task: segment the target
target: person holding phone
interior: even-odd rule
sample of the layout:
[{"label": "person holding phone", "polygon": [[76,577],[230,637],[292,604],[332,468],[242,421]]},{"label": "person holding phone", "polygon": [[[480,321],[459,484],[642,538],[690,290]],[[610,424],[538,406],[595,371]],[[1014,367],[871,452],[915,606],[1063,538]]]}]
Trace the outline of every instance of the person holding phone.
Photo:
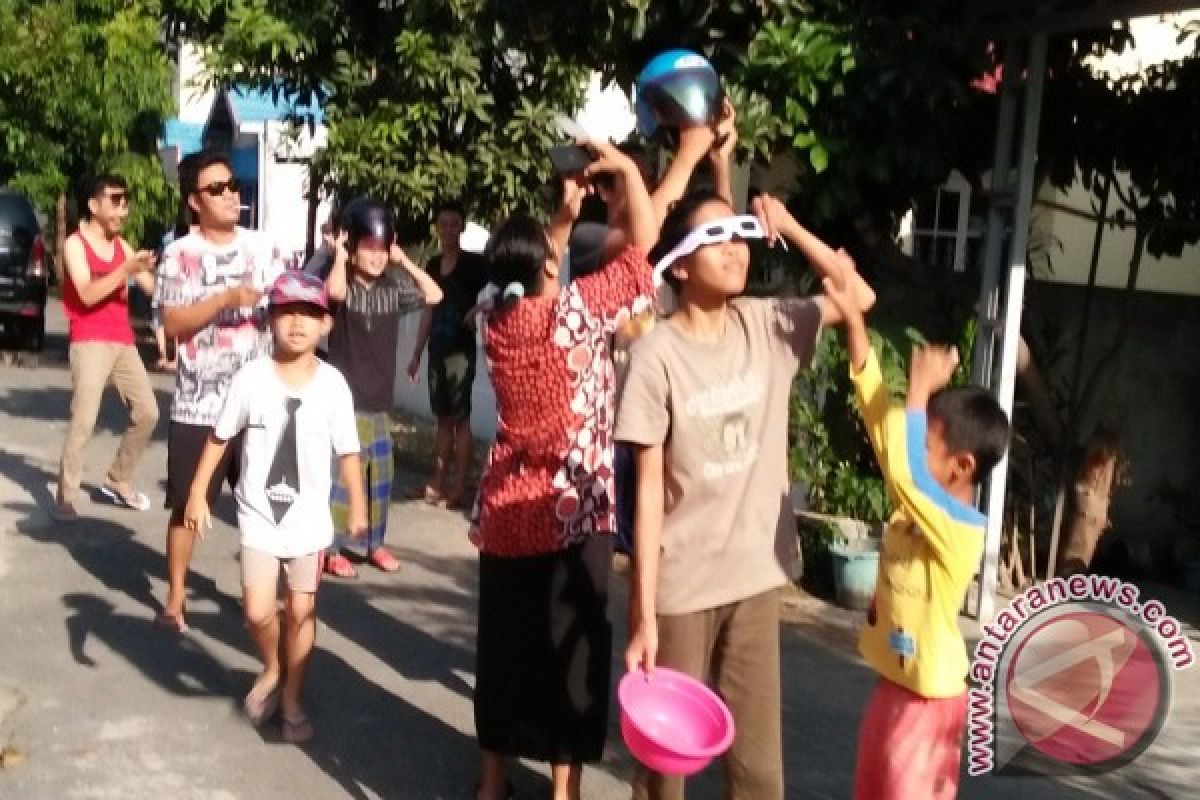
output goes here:
[{"label": "person holding phone", "polygon": [[582,173],[564,180],[563,202],[551,229],[570,228],[592,179],[610,173],[629,211],[623,219],[628,246],[601,270],[561,287],[562,248],[541,223],[522,213],[508,218],[493,233],[486,251],[496,303],[481,317],[484,346],[497,401],[498,431],[481,481],[470,534],[481,550],[474,717],[483,760],[478,800],[505,798],[504,759],[527,758],[551,763],[555,800],[578,800],[583,764],[602,758],[607,727],[612,638],[606,610],[613,534],[612,427],[615,382],[608,344],[618,324],[653,303],[652,272],[644,253],[658,235],[654,216],[637,164],[611,144],[589,144],[595,156]]},{"label": "person holding phone", "polygon": [[[166,506],[172,510],[167,531],[168,594],[165,608],[157,619],[160,627],[185,632],[185,578],[191,559],[195,532],[184,525],[183,515],[199,459],[223,404],[230,381],[243,364],[271,352],[264,293],[283,270],[271,245],[260,234],[239,227],[240,185],[225,154],[207,150],[193,158],[186,172],[181,171],[181,190],[195,224],[189,233],[166,248],[154,299],[161,310],[165,335],[177,340],[177,370],[168,437]],[[235,488],[239,473],[240,438],[236,436],[212,470],[207,497],[211,504],[223,481]]]}]

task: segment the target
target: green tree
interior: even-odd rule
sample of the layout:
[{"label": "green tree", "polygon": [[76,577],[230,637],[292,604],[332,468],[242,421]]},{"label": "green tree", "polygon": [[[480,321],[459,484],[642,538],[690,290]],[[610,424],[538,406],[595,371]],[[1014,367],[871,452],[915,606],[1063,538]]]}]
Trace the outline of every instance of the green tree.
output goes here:
[{"label": "green tree", "polygon": [[172,67],[159,37],[161,10],[159,2],[103,0],[0,0],[0,182],[28,194],[39,208],[54,211],[59,241],[64,234],[67,199],[82,176],[101,170],[119,171],[130,183],[133,204],[127,230],[129,237],[139,240],[150,223],[171,218],[174,193],[163,174],[155,149],[163,118],[173,112]]},{"label": "green tree", "polygon": [[397,207],[402,223],[426,234],[431,205],[439,198],[461,197],[486,219],[518,208],[545,205],[544,188],[552,177],[545,150],[554,142],[553,119],[556,112],[572,113],[581,102],[588,71],[557,56],[548,45],[501,21],[502,2],[481,0],[412,0],[358,5],[326,0],[288,2],[177,0],[170,11],[178,29],[200,40],[215,84],[247,84],[307,100],[314,96],[323,101],[329,124],[329,143],[313,165],[320,184],[344,193],[368,192]]}]

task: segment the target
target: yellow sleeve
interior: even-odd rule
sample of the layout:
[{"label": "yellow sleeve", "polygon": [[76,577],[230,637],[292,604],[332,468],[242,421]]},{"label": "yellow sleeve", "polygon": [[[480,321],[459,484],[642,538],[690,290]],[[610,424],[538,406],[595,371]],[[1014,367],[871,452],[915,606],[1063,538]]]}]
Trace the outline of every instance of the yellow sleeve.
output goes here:
[{"label": "yellow sleeve", "polygon": [[975,538],[962,536],[963,528],[981,528],[987,520],[981,513],[948,494],[933,478],[928,469],[925,440],[926,416],[923,410],[907,410],[892,406],[873,350],[860,373],[850,372],[857,399],[893,505],[916,524],[939,560],[947,565],[960,564],[977,559]]}]

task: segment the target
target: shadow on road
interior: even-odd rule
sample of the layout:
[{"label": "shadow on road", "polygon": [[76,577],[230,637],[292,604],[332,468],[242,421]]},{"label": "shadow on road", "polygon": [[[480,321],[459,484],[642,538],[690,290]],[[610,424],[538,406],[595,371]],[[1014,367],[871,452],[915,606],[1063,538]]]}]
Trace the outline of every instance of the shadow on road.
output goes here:
[{"label": "shadow on road", "polygon": [[[70,418],[72,391],[69,387],[44,387],[34,388],[8,387],[0,397],[0,413],[18,419],[65,424]],[[115,389],[109,388],[105,393],[97,420],[95,430],[121,435],[127,428],[129,421],[128,413]],[[160,419],[156,434],[156,438],[165,432],[167,419],[172,400],[172,391],[155,388],[155,395],[160,411]]]}]

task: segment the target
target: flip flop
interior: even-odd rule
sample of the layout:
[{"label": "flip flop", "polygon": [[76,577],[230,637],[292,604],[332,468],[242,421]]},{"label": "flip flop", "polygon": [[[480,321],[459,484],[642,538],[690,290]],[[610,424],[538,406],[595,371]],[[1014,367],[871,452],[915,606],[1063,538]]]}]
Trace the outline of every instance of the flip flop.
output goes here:
[{"label": "flip flop", "polygon": [[357,578],[357,572],[349,560],[343,554],[336,553],[327,557],[325,561],[324,570],[327,574],[342,578]]},{"label": "flip flop", "polygon": [[401,567],[401,563],[392,553],[381,547],[371,552],[368,556],[368,561],[374,566],[380,570],[389,573],[398,571]]},{"label": "flip flop", "polygon": [[149,498],[144,493],[135,491],[128,495],[123,495],[114,489],[106,485],[101,485],[98,490],[102,496],[114,505],[136,511],[148,511],[151,505]]},{"label": "flip flop", "polygon": [[268,690],[253,689],[247,694],[243,702],[243,708],[252,725],[257,727],[271,717],[279,707],[282,691],[280,686],[277,684]]},{"label": "flip flop", "polygon": [[310,740],[315,733],[314,727],[305,712],[301,712],[295,717],[284,714],[282,721],[282,738],[287,742],[294,744],[302,744]]},{"label": "flip flop", "polygon": [[160,612],[155,619],[155,625],[160,628],[181,634],[187,632],[189,628],[182,613],[178,614],[171,614],[164,612]]}]

